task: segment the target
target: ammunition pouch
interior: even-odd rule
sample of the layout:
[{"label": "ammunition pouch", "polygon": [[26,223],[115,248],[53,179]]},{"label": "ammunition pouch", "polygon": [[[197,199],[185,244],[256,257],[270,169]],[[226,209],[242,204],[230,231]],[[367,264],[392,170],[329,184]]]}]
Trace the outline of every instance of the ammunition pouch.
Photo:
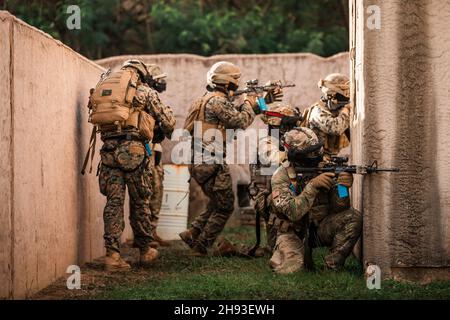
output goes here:
[{"label": "ammunition pouch", "polygon": [[272,213],[269,217],[268,225],[273,227],[274,228],[279,232],[284,233],[294,230],[292,223],[285,217],[281,217],[276,214]]},{"label": "ammunition pouch", "polygon": [[194,165],[190,166],[189,170],[191,175],[196,181],[198,184],[202,185],[204,184],[215,176],[219,170],[220,166],[221,165],[213,164],[201,164],[197,165]]},{"label": "ammunition pouch", "polygon": [[118,168],[124,171],[129,172],[133,171],[140,167],[144,163],[147,156],[144,145],[141,139],[136,138],[131,135],[126,135],[120,139],[118,138],[113,139],[113,138],[106,139],[100,151],[102,165],[112,168]]}]

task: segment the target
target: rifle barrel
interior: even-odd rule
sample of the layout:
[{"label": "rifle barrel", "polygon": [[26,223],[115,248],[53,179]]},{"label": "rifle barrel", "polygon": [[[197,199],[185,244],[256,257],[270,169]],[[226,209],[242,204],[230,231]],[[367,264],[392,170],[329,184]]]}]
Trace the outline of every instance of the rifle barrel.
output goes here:
[{"label": "rifle barrel", "polygon": [[400,172],[400,169],[398,168],[376,168],[371,171],[373,172]]},{"label": "rifle barrel", "polygon": [[279,84],[281,85],[277,85],[257,86],[250,86],[243,89],[237,90],[235,91],[233,95],[235,96],[240,95],[245,93],[254,92],[259,90],[266,91],[277,88],[278,87],[282,88],[289,87],[294,87],[297,85],[293,84]]},{"label": "rifle barrel", "polygon": [[317,167],[296,167],[296,172],[303,173],[319,173],[330,172],[335,173],[346,172],[355,174],[358,173],[366,173],[389,172],[400,172],[400,168],[372,168],[369,166],[359,166],[351,165],[349,166],[341,166]]}]

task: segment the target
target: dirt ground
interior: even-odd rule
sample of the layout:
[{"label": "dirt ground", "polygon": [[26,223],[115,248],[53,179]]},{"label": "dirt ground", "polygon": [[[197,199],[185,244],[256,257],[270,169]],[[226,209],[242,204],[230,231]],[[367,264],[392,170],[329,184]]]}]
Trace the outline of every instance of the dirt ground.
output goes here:
[{"label": "dirt ground", "polygon": [[[143,268],[138,264],[139,256],[139,249],[132,248],[130,244],[125,244],[122,248],[122,257],[133,266],[131,272],[105,272],[103,265],[104,256],[100,258],[81,266],[81,289],[77,289],[71,290],[67,289],[66,282],[67,278],[63,277],[59,279],[51,285],[31,297],[34,300],[50,300],[73,299],[93,299],[112,287],[127,286],[137,285],[152,278],[160,278],[164,277],[164,272],[153,268]],[[172,251],[187,252],[189,251],[181,241],[171,241],[171,248],[159,248],[160,255],[164,255],[168,250]]]},{"label": "dirt ground", "polygon": [[[424,285],[417,283],[408,283],[383,279],[380,290],[369,290],[360,263],[353,256],[348,258],[343,269],[338,272],[330,272],[324,265],[324,258],[327,253],[327,248],[319,248],[312,253],[316,268],[310,272],[301,271],[287,275],[275,275],[269,266],[270,253],[255,259],[244,256],[218,256],[213,254],[206,257],[193,256],[187,246],[180,241],[171,241],[171,247],[160,248],[160,257],[150,268],[143,268],[137,263],[139,252],[128,244],[122,247],[122,255],[132,266],[132,271],[121,273],[110,273],[103,270],[103,257],[81,266],[81,289],[68,290],[66,284],[68,275],[60,278],[51,285],[30,298],[34,300],[82,300],[86,299],[141,300],[205,299],[210,300],[248,299],[252,300],[281,299],[295,300],[326,299],[450,299],[450,282],[437,282]],[[254,244],[254,227],[225,228],[223,236],[235,244],[250,246]],[[216,242],[220,243],[221,238]]]}]

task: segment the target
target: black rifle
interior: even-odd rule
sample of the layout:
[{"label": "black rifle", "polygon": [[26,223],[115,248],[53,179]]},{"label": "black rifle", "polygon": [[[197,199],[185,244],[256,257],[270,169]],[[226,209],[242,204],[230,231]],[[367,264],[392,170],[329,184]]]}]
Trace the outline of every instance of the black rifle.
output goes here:
[{"label": "black rifle", "polygon": [[346,172],[354,174],[367,174],[383,172],[398,172],[401,170],[398,168],[379,168],[376,160],[370,165],[347,165],[348,161],[348,157],[332,157],[331,161],[326,163],[321,167],[301,167],[295,166],[296,172],[301,173],[318,173],[331,172],[337,174],[342,172]]},{"label": "black rifle", "polygon": [[[255,257],[256,250],[260,247],[261,238],[260,227],[260,215],[259,211],[255,210],[255,223],[256,241],[255,245],[248,251],[248,255],[251,257]],[[259,189],[256,185],[254,181],[252,181],[248,186],[247,190],[250,197],[254,200],[256,199],[256,195],[259,193]]]},{"label": "black rifle", "polygon": [[246,88],[240,90],[236,90],[233,95],[233,96],[237,96],[246,93],[257,93],[259,94],[265,91],[271,91],[276,89],[277,88],[295,87],[295,84],[284,84],[283,85],[281,81],[274,82],[269,85],[260,86],[258,85],[259,81],[257,79],[253,79],[246,82]]}]

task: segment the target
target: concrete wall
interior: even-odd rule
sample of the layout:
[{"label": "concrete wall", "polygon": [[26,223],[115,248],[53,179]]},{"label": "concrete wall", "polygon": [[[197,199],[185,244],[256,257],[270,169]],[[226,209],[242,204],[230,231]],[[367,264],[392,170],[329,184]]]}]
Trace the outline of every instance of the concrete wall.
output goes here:
[{"label": "concrete wall", "polygon": [[[284,89],[285,96],[284,100],[303,109],[319,99],[321,94],[317,86],[318,80],[333,72],[349,73],[349,61],[347,53],[341,53],[329,58],[324,58],[308,53],[300,53],[298,54],[270,54],[238,55],[234,54],[205,57],[187,54],[142,55],[132,56],[120,56],[103,59],[96,62],[106,68],[118,69],[125,60],[133,58],[140,59],[147,63],[155,63],[161,66],[164,72],[168,73],[167,86],[167,91],[160,95],[163,102],[173,107],[177,122],[177,127],[182,127],[190,104],[205,92],[206,78],[206,72],[215,62],[223,60],[230,61],[241,67],[242,75],[242,85],[248,79],[259,79],[262,85],[268,80],[281,80],[285,83],[295,83],[297,87]],[[205,205],[205,200],[200,189],[194,181],[192,181],[190,199],[190,219],[202,211]],[[249,176],[248,165],[230,165],[233,177],[235,192],[237,183],[249,183]],[[163,144],[164,150],[164,163],[170,163],[170,151],[173,144],[166,140]],[[251,127],[263,128],[264,124],[257,118]]]},{"label": "concrete wall", "polygon": [[11,296],[12,288],[12,281],[11,277],[12,271],[12,260],[11,241],[13,236],[12,231],[12,183],[13,167],[11,163],[12,157],[12,148],[11,137],[12,139],[11,120],[12,107],[11,100],[11,69],[10,44],[13,39],[11,34],[12,28],[11,22],[4,15],[0,15],[0,55],[2,58],[0,64],[0,146],[1,153],[0,160],[0,254],[0,297],[6,297]]},{"label": "concrete wall", "polygon": [[318,80],[325,77],[328,73],[337,72],[348,74],[349,70],[348,53],[342,53],[329,58],[324,58],[308,53],[301,54],[286,54],[220,55],[209,57],[204,57],[188,54],[137,55],[133,56],[118,56],[95,61],[100,65],[106,68],[118,69],[125,60],[133,58],[140,59],[147,63],[155,63],[161,66],[164,72],[168,73],[167,83],[168,89],[161,96],[165,103],[173,107],[178,123],[177,127],[182,127],[188,109],[191,103],[205,92],[206,78],[206,72],[215,62],[223,60],[230,61],[241,67],[242,75],[242,85],[245,80],[254,79],[259,79],[261,84],[271,79],[281,80],[286,83],[296,83],[296,88],[285,88],[285,101],[301,107],[309,106],[320,97],[320,91],[317,87]]},{"label": "concrete wall", "polygon": [[98,184],[95,174],[82,177],[80,171],[90,135],[91,126],[87,122],[86,104],[89,90],[96,82],[103,69],[47,35],[15,18],[2,10],[0,16],[0,117],[0,186],[0,298],[17,298],[26,297],[49,284],[64,274],[68,265],[81,263],[103,255],[103,238],[102,212],[105,201],[98,191]]},{"label": "concrete wall", "polygon": [[[450,2],[433,0],[421,1],[374,1],[356,1],[350,1],[353,18],[351,39],[355,52],[353,65],[356,102],[352,130],[353,161],[364,163],[377,159],[382,166],[395,166],[401,168],[401,173],[373,175],[356,182],[354,189],[354,202],[364,213],[364,234],[363,243],[364,261],[380,265],[384,276],[417,279],[418,270],[422,270],[423,278],[450,278],[450,161],[450,99],[448,86],[450,79]],[[381,10],[381,30],[371,30],[366,26],[368,5],[377,5]]]}]

